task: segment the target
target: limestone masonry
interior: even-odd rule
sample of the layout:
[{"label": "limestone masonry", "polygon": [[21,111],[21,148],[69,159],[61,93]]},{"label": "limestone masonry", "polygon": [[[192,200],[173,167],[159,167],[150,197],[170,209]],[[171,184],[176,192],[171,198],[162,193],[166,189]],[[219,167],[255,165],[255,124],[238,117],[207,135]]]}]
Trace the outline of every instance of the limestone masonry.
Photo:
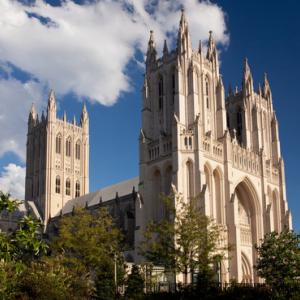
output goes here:
[{"label": "limestone masonry", "polygon": [[[158,58],[153,31],[151,32],[147,51],[142,104],[142,125],[139,142],[140,152],[140,169],[139,178],[90,194],[88,173],[89,157],[89,123],[88,114],[84,105],[79,126],[74,119],[72,124],[56,118],[56,103],[54,93],[50,93],[46,115],[39,119],[33,106],[29,115],[27,149],[26,200],[34,202],[45,224],[52,218],[71,211],[72,205],[82,204],[90,207],[109,201],[111,209],[118,215],[120,227],[126,232],[131,231],[133,238],[128,238],[132,245],[131,258],[137,262],[143,261],[137,253],[137,248],[149,219],[157,221],[164,217],[163,203],[159,196],[162,192],[168,194],[172,186],[187,202],[192,197],[197,197],[200,207],[207,216],[211,216],[223,229],[224,243],[232,245],[234,249],[229,253],[230,259],[222,262],[220,268],[220,277],[223,283],[233,279],[239,282],[261,282],[253,267],[258,257],[254,247],[266,233],[274,230],[279,232],[284,228],[292,228],[291,214],[287,206],[284,165],[281,153],[277,118],[273,106],[271,89],[266,74],[262,86],[255,90],[249,64],[245,59],[241,89],[230,90],[226,100],[222,78],[219,72],[218,52],[211,32],[210,31],[206,54],[199,43],[199,49],[192,49],[185,13],[182,11],[177,40],[177,48],[170,52],[165,41],[162,57]],[[65,206],[70,208],[64,211]]]}]

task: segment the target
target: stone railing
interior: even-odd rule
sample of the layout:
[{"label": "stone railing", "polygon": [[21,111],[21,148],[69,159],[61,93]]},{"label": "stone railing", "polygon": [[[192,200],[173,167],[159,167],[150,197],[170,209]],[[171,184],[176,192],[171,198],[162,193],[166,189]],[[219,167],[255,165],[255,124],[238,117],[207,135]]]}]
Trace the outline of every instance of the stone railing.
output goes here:
[{"label": "stone railing", "polygon": [[240,170],[248,172],[255,175],[260,176],[261,173],[261,169],[260,158],[258,154],[254,152],[241,147],[238,145],[232,145],[232,157],[233,167]]},{"label": "stone railing", "polygon": [[160,156],[164,156],[169,155],[172,151],[172,142],[171,137],[166,137],[159,140],[154,141],[149,144],[148,149],[149,160],[152,161],[159,158]]},{"label": "stone railing", "polygon": [[223,160],[223,144],[220,144],[222,143],[216,141],[212,141],[208,139],[204,139],[202,143],[202,148],[206,156],[221,161]]},{"label": "stone railing", "polygon": [[193,130],[182,130],[181,135],[180,133],[181,139],[181,148],[182,150],[191,151],[194,149],[194,137]]}]

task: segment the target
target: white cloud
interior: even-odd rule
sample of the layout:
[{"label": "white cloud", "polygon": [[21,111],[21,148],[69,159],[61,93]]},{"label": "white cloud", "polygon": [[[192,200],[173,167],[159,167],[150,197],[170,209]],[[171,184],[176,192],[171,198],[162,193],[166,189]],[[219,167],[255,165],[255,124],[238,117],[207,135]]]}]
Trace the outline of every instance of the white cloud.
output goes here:
[{"label": "white cloud", "polygon": [[25,157],[25,152],[26,138],[28,114],[33,101],[40,109],[41,105],[42,94],[43,90],[40,84],[34,81],[29,81],[24,83],[12,78],[7,79],[0,79],[0,142],[0,157],[5,153],[11,151],[15,153],[24,161]]},{"label": "white cloud", "polygon": [[7,151],[13,151],[24,158],[25,134],[27,116],[31,101],[40,103],[46,100],[41,91],[46,88],[53,88],[60,97],[70,92],[80,97],[84,97],[91,101],[95,101],[105,105],[114,105],[121,93],[131,90],[130,78],[126,75],[126,67],[137,49],[145,53],[150,28],[154,30],[159,50],[167,33],[176,34],[180,16],[179,8],[184,4],[194,46],[196,47],[199,39],[206,41],[208,37],[208,31],[213,29],[217,41],[223,45],[228,43],[224,13],[220,7],[207,1],[189,0],[158,1],[144,0],[110,0],[96,1],[79,5],[70,0],[63,1],[61,6],[51,6],[42,0],[38,0],[33,4],[29,6],[17,1],[9,0],[0,0],[0,61],[4,62],[3,66],[8,62],[30,74],[40,82],[32,81],[24,84],[9,76],[5,79],[0,80],[1,129],[0,138],[4,142],[0,147],[0,156]]},{"label": "white cloud", "polygon": [[22,200],[24,199],[25,193],[25,168],[11,163],[12,164],[9,164],[2,169],[4,169],[0,176],[0,190],[4,192],[9,193],[11,194],[12,198],[16,198]]}]

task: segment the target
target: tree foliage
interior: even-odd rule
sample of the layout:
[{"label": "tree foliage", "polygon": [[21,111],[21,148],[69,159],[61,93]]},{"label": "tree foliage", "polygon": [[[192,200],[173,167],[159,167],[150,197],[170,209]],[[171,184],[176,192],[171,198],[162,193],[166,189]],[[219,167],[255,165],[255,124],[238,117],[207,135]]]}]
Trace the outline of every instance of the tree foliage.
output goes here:
[{"label": "tree foliage", "polygon": [[[10,261],[21,261],[26,262],[30,260],[30,259],[34,259],[47,252],[48,246],[46,242],[42,238],[42,225],[40,221],[29,215],[28,216],[24,216],[19,220],[17,228],[14,232],[9,233],[0,231],[0,259],[1,259],[7,262]],[[12,213],[17,209],[21,202],[17,200],[12,200],[9,198],[9,194],[5,194],[0,191],[0,212],[5,211]]]},{"label": "tree foliage", "polygon": [[63,216],[59,223],[59,233],[57,237],[53,239],[51,244],[52,252],[52,256],[62,255],[63,259],[63,264],[73,269],[79,274],[88,274],[93,282],[95,287],[97,296],[101,298],[110,299],[113,297],[116,288],[114,280],[115,263],[117,266],[117,275],[120,282],[124,274],[123,259],[121,253],[121,245],[122,237],[107,209],[101,208],[96,212],[91,212],[83,208],[76,208],[71,215]]},{"label": "tree foliage", "polygon": [[259,256],[256,267],[257,269],[258,275],[265,279],[266,283],[271,287],[274,294],[283,299],[295,299],[293,295],[297,293],[296,297],[300,297],[299,285],[300,283],[300,235],[292,231],[285,230],[280,233],[272,232],[265,235],[261,245],[257,247]]},{"label": "tree foliage", "polygon": [[137,265],[133,265],[130,273],[126,281],[126,286],[127,286],[125,295],[126,299],[134,299],[132,300],[139,299],[143,299],[144,293],[144,280]]},{"label": "tree foliage", "polygon": [[224,256],[223,252],[220,246],[221,234],[220,228],[209,218],[202,213],[197,205],[197,199],[191,199],[187,202],[184,201],[182,196],[174,194],[169,196],[161,196],[165,206],[166,215],[158,222],[149,221],[144,236],[144,240],[140,246],[140,252],[144,257],[155,265],[160,265],[165,267],[166,271],[181,273],[185,274],[185,283],[187,283],[187,276],[195,271],[207,275],[211,269],[211,265]]}]

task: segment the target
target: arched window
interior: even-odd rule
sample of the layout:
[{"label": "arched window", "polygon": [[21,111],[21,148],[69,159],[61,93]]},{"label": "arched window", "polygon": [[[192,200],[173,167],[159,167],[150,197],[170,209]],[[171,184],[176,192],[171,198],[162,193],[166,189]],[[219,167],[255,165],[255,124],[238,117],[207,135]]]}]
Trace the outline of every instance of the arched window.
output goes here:
[{"label": "arched window", "polygon": [[242,133],[243,126],[242,121],[242,112],[241,108],[238,108],[237,115],[237,136],[240,137]]},{"label": "arched window", "polygon": [[61,154],[61,141],[62,139],[60,134],[59,133],[56,137],[56,152],[57,154]]},{"label": "arched window", "polygon": [[59,194],[60,194],[60,189],[61,183],[60,176],[57,176],[56,179],[55,184],[56,182],[55,189],[56,193]]},{"label": "arched window", "polygon": [[70,157],[71,155],[71,138],[69,137],[66,141],[66,156]]},{"label": "arched window", "polygon": [[79,197],[80,195],[80,182],[78,181],[76,181],[75,190],[75,197]]},{"label": "arched window", "polygon": [[78,160],[80,160],[80,142],[79,139],[76,143],[75,152],[75,158]]},{"label": "arched window", "polygon": [[69,178],[66,180],[66,192],[65,190],[66,194],[66,195],[70,196],[71,194],[71,182]]},{"label": "arched window", "polygon": [[186,178],[187,194],[187,198],[190,199],[194,196],[194,190],[193,173],[193,164],[190,160],[186,162]]},{"label": "arched window", "polygon": [[163,79],[161,76],[159,79],[158,93],[159,91],[159,110],[162,110],[163,108]]},{"label": "arched window", "polygon": [[191,69],[189,69],[188,74],[188,93],[189,95],[193,93],[193,70]]},{"label": "arched window", "polygon": [[187,146],[188,144],[188,138],[186,136],[184,139],[184,145]]},{"label": "arched window", "polygon": [[210,109],[210,105],[209,92],[209,80],[207,76],[205,79],[205,91],[206,105],[207,109]]}]

